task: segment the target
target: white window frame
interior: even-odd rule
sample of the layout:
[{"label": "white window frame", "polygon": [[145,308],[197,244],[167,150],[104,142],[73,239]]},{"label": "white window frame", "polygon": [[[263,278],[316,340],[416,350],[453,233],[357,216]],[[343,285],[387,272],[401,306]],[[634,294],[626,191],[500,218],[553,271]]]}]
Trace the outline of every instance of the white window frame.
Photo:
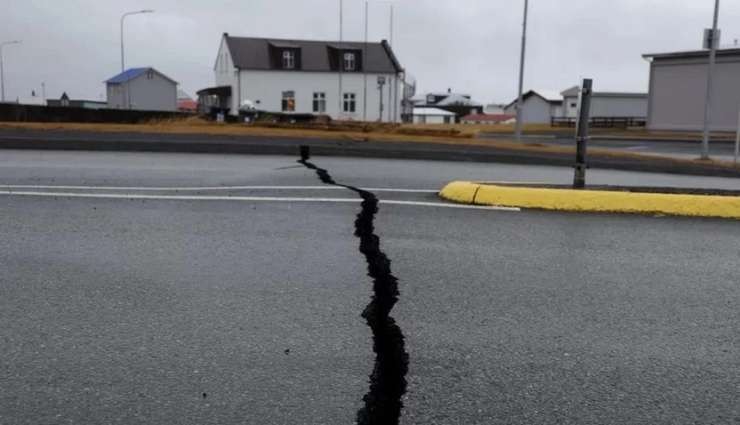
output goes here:
[{"label": "white window frame", "polygon": [[[295,112],[296,106],[296,100],[295,91],[290,90],[282,92],[281,103],[281,108],[282,112]],[[292,101],[292,109],[291,107],[291,99]]]},{"label": "white window frame", "polygon": [[343,60],[344,68],[345,71],[355,71],[356,69],[356,64],[357,60],[356,55],[354,52],[345,52],[343,56]]},{"label": "white window frame", "polygon": [[356,107],[356,94],[351,92],[347,92],[343,94],[343,112],[350,114],[356,113],[357,108]]},{"label": "white window frame", "polygon": [[312,109],[314,113],[326,113],[326,92],[313,92],[313,104]]},{"label": "white window frame", "polygon": [[283,50],[282,59],[283,70],[284,69],[295,69],[295,52],[290,50]]}]

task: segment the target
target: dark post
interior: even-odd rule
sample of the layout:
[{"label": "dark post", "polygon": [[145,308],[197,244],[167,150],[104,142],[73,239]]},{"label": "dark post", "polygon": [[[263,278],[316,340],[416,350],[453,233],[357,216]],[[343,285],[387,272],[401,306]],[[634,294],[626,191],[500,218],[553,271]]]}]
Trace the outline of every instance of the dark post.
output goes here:
[{"label": "dark post", "polygon": [[592,79],[584,79],[582,85],[579,98],[578,117],[576,125],[576,159],[573,188],[576,189],[583,189],[585,186],[585,178],[587,166],[586,161],[586,153],[589,130],[589,122],[590,108],[592,89]]}]

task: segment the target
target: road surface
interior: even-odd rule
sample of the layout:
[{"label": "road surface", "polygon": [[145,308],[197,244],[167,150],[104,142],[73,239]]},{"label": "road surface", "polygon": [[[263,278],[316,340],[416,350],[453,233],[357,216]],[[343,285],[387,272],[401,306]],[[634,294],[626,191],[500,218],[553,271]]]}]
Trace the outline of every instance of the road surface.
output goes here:
[{"label": "road surface", "polygon": [[[316,173],[291,157],[5,151],[0,156],[0,324],[0,423],[243,424],[352,424],[363,404],[374,362],[373,333],[361,315],[374,293],[364,254],[360,253],[355,218],[363,210],[355,191],[322,183]],[[338,183],[364,189],[381,199],[373,227],[398,283],[401,295],[391,313],[403,334],[408,361],[401,424],[535,424],[568,423],[652,424],[737,423],[740,419],[740,288],[737,284],[740,249],[740,226],[734,221],[448,208],[432,193],[451,178],[568,182],[571,170],[546,167],[313,157],[311,161]],[[737,188],[737,180],[593,171],[593,183]]]}]

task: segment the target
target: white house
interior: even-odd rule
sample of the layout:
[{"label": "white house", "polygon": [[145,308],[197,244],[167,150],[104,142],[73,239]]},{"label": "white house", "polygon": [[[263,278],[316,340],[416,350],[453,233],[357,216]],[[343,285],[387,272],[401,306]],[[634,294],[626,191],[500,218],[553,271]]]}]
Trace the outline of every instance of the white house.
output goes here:
[{"label": "white house", "polygon": [[[703,129],[704,119],[704,103],[706,94],[709,50],[679,52],[642,55],[650,62],[650,76],[649,99],[647,127],[652,130],[679,130],[694,131]],[[715,69],[710,108],[711,113],[710,126],[713,131],[736,131],[738,123],[738,111],[740,107],[740,48],[718,49]]]},{"label": "white house", "polygon": [[153,111],[177,111],[177,82],[151,67],[128,69],[106,81],[108,109],[129,109]]},{"label": "white house", "polygon": [[415,107],[413,110],[413,122],[419,124],[447,124],[454,123],[455,121],[456,114],[452,112],[437,108],[429,107]]},{"label": "white house", "polygon": [[460,123],[461,117],[471,114],[483,113],[483,105],[473,100],[470,95],[461,93],[455,93],[449,88],[447,92],[433,92],[418,96],[412,99],[415,108],[426,108],[439,109],[454,113],[454,122]]},{"label": "white house", "polygon": [[294,40],[236,37],[225,33],[222,38],[214,68],[216,87],[199,91],[200,98],[216,96],[221,107],[236,115],[243,104],[253,105],[259,111],[304,114],[319,114],[328,115],[334,119],[394,122],[400,121],[403,92],[403,69],[386,40],[377,43]]},{"label": "white house", "polygon": [[[523,124],[551,124],[551,117],[558,117],[562,116],[563,110],[563,100],[561,94],[555,91],[545,90],[530,90],[523,94],[522,113],[521,118]],[[518,99],[515,99],[504,108],[505,115],[516,115],[516,107]]]},{"label": "white house", "polygon": [[[596,118],[646,118],[648,109],[648,93],[610,92],[601,92],[593,91],[591,97],[590,116]],[[577,117],[578,104],[578,100],[580,88],[575,86],[562,92],[563,100],[563,117],[573,118]]]}]

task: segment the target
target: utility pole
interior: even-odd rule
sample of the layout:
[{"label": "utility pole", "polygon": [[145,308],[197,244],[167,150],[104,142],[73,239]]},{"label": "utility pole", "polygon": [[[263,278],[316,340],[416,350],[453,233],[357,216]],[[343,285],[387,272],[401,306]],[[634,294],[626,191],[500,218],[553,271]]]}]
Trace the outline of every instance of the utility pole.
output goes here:
[{"label": "utility pole", "polygon": [[528,0],[524,0],[524,11],[521,47],[519,76],[518,93],[518,97],[516,107],[516,113],[515,134],[517,142],[521,140],[522,132],[522,114],[523,92],[523,84],[525,63],[526,41],[528,10]]},{"label": "utility pole", "polygon": [[719,11],[719,0],[715,0],[715,5],[712,31],[709,38],[710,49],[709,58],[704,115],[704,123],[702,143],[701,158],[705,160],[709,159],[709,144],[711,125],[711,100],[713,85],[713,77],[716,59],[716,52],[719,45],[718,23]]},{"label": "utility pole", "polygon": [[[337,116],[341,117],[343,110],[342,105],[343,107],[343,79],[344,57],[343,58],[344,53],[340,48],[339,53],[339,58],[338,63],[339,67],[338,82],[338,88],[339,92],[338,97],[338,107],[339,107]],[[339,37],[340,45],[343,41],[343,0],[339,0]]]},{"label": "utility pole", "polygon": [[385,76],[378,76],[377,83],[378,83],[379,97],[380,100],[379,105],[379,122],[382,122],[383,118],[384,105],[383,102],[383,86],[385,85],[386,81],[386,80]]},{"label": "utility pole", "polygon": [[[398,79],[398,73],[396,73],[394,77],[394,81],[392,85],[389,86],[393,92],[393,96],[392,100],[389,97],[389,102],[392,101],[392,123],[397,121],[397,117]],[[392,2],[390,5],[390,32],[389,41],[391,48],[393,48],[394,32],[394,5]]]},{"label": "utility pole", "polygon": [[369,31],[369,4],[368,0],[365,0],[365,9],[364,48],[362,60],[364,86],[363,91],[363,121],[367,123],[367,104],[368,106],[367,97],[368,92],[367,81],[368,76],[367,69],[367,58]]},{"label": "utility pole", "polygon": [[[144,9],[146,10],[142,10],[124,13],[120,19],[120,32],[121,66],[121,72],[123,73],[125,70],[124,40],[124,22],[126,17],[132,15],[153,13],[155,11],[148,9]],[[131,103],[130,94],[127,81],[123,83],[127,85],[125,87],[125,93],[124,97],[127,104],[125,109],[131,109]]]},{"label": "utility pole", "polygon": [[587,166],[586,159],[586,154],[589,131],[590,107],[592,91],[592,79],[584,79],[581,88],[579,96],[578,117],[576,125],[576,163],[575,167],[573,189],[583,189],[585,186],[585,178]]},{"label": "utility pole", "polygon": [[22,41],[16,40],[9,41],[0,43],[0,102],[5,102],[4,74],[3,53],[2,51],[3,47],[8,45],[21,44]]},{"label": "utility pole", "polygon": [[125,66],[124,45],[124,21],[126,17],[131,15],[152,13],[155,11],[148,9],[144,9],[146,10],[142,10],[124,13],[120,19],[120,37],[121,59],[121,72],[125,71]]}]

